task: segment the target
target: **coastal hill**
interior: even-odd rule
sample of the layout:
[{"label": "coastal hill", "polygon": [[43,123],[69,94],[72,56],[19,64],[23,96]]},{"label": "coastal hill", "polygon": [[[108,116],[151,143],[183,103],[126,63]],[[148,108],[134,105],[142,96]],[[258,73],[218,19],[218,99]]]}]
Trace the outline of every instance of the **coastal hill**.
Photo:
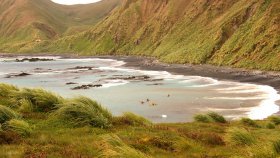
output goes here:
[{"label": "coastal hill", "polygon": [[16,51],[16,52],[25,50],[23,48],[29,49],[33,49],[32,45],[35,43],[39,43],[44,40],[53,40],[68,35],[74,34],[74,33],[89,29],[91,27],[101,20],[113,9],[120,4],[120,0],[106,0],[96,3],[85,5],[77,5],[69,6],[57,4],[49,0],[1,0],[0,5],[0,45],[1,49],[8,50],[12,52]]},{"label": "coastal hill", "polygon": [[[36,11],[43,15],[51,14],[48,19],[52,25],[48,25],[51,30],[47,29],[46,36],[56,36],[56,33],[60,33],[59,38],[45,38],[46,40],[27,44],[24,40],[31,37],[25,35],[22,41],[22,33],[16,34],[15,39],[19,39],[23,44],[16,43],[18,45],[9,44],[10,41],[2,42],[0,49],[5,52],[26,52],[79,53],[82,55],[110,54],[111,55],[136,55],[156,57],[162,61],[170,63],[183,63],[225,65],[252,69],[271,70],[280,70],[280,15],[280,2],[276,0],[190,0],[122,0],[121,5],[113,10],[98,23],[94,23],[99,20],[93,20],[92,26],[84,31],[80,30],[74,34],[68,33],[62,34],[68,27],[64,26],[65,23],[78,23],[69,14],[62,6],[49,3],[51,5],[39,5],[38,8],[42,7],[46,8]],[[74,13],[82,16],[83,21],[89,22],[88,14],[80,14],[78,11]],[[56,6],[57,12],[47,12],[52,6]],[[116,5],[111,2],[103,1],[99,3],[110,3],[112,8]],[[10,24],[2,24],[1,28],[6,27],[10,27]],[[11,29],[15,31],[23,31],[25,27],[18,29]],[[35,28],[45,26],[35,23]],[[75,6],[77,10],[85,6]],[[110,10],[106,7],[105,14]],[[54,19],[62,16],[67,18]],[[96,5],[92,3],[92,8]],[[4,9],[0,9],[2,14]],[[23,14],[25,12],[15,12]],[[29,2],[36,2],[29,0]],[[5,3],[12,3],[8,1]]]}]

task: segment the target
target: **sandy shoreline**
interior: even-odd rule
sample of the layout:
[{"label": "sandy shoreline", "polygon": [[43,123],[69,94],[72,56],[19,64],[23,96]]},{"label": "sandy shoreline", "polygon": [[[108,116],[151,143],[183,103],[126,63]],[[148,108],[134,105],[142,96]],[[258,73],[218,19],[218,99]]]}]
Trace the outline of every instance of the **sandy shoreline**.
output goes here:
[{"label": "sandy shoreline", "polygon": [[219,80],[225,80],[243,82],[256,84],[267,85],[274,87],[278,92],[280,89],[280,72],[270,72],[254,70],[248,70],[236,68],[225,67],[221,67],[209,65],[205,65],[177,64],[169,64],[161,63],[155,60],[146,58],[138,57],[115,57],[115,59],[119,59],[123,60],[127,63],[126,66],[136,67],[141,69],[150,70],[167,71],[175,74],[184,75],[190,75],[206,77],[210,77]]},{"label": "sandy shoreline", "polygon": [[18,54],[0,53],[0,57],[6,57],[29,56],[60,56],[64,58],[97,58],[112,59],[121,60],[126,62],[125,66],[138,68],[144,70],[167,71],[175,74],[184,75],[189,75],[206,77],[210,77],[219,80],[225,80],[243,82],[257,84],[273,86],[276,90],[280,91],[280,72],[272,71],[248,70],[248,69],[225,67],[227,66],[217,66],[202,64],[204,65],[180,64],[168,64],[162,63],[153,58],[142,57],[134,56],[80,56],[68,54]]}]

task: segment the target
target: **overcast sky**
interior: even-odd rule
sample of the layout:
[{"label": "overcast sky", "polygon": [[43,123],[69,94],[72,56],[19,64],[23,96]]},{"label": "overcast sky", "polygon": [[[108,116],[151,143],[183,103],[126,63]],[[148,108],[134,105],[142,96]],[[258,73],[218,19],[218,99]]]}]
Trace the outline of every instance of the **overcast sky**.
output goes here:
[{"label": "overcast sky", "polygon": [[100,1],[101,0],[51,0],[56,3],[68,5],[79,4],[85,4],[92,3]]}]

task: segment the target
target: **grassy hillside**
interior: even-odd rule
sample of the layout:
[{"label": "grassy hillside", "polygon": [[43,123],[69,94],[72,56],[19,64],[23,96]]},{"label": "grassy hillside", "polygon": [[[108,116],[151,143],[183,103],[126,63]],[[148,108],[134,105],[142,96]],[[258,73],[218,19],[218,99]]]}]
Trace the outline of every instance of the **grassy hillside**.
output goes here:
[{"label": "grassy hillside", "polygon": [[169,124],[154,124],[142,117],[130,113],[126,113],[122,116],[112,116],[110,112],[94,101],[85,97],[71,98],[67,99],[41,89],[20,89],[10,85],[0,84],[0,157],[11,158],[28,157],[48,157],[52,158],[69,157],[106,157],[139,158],[156,157],[160,158],[177,157],[186,157],[197,158],[206,157],[221,158],[225,157],[230,158],[247,158],[251,157],[256,158],[275,158],[279,156],[280,152],[280,118],[275,116],[263,121],[255,121],[245,118],[239,121],[230,122],[226,121],[223,117],[215,113],[211,113],[195,116],[195,122],[191,123]]},{"label": "grassy hillside", "polygon": [[118,5],[120,4],[120,0],[107,0],[93,4],[68,6],[56,4],[49,0],[2,0],[0,3],[0,50],[12,52],[19,52],[35,48],[32,46],[36,44],[40,45],[44,45],[44,41],[57,39],[63,36],[77,33],[88,29],[99,21]]},{"label": "grassy hillside", "polygon": [[[105,0],[93,5],[80,5],[71,7],[67,7],[53,4],[47,0],[5,0],[1,3],[0,11],[3,12],[3,8],[10,10],[7,15],[2,13],[0,17],[8,17],[9,21],[0,24],[0,29],[10,36],[4,36],[3,35],[0,45],[0,50],[8,52],[35,52],[78,53],[82,55],[110,54],[125,55],[134,55],[151,56],[156,57],[162,61],[172,63],[191,63],[195,64],[208,63],[218,65],[229,65],[235,67],[241,67],[253,69],[270,70],[280,70],[280,2],[276,0],[211,0],[207,1],[203,0],[116,0]],[[116,8],[96,25],[90,28],[86,25],[91,25],[95,23],[116,5],[120,3],[122,1],[121,6]],[[33,42],[38,37],[45,39],[41,42]],[[7,6],[7,5],[20,8],[21,12]],[[26,21],[34,21],[29,26],[25,25]],[[18,7],[21,3],[28,7]],[[31,6],[35,9],[23,9]],[[29,19],[22,22],[18,19]],[[44,17],[39,20],[37,15]],[[91,7],[98,7],[98,9],[91,9]],[[17,32],[10,35],[9,32]],[[25,17],[17,19],[18,16]],[[13,4],[12,1],[19,1]],[[9,14],[19,14],[12,16]],[[75,27],[68,26],[79,25]],[[84,24],[81,26],[77,23]]]},{"label": "grassy hillside", "polygon": [[164,0],[160,1],[154,0],[126,0],[121,7],[97,25],[92,29],[75,35],[61,38],[44,48],[46,51],[55,52],[80,52],[80,54],[111,54],[151,56],[156,57],[165,62],[176,63],[192,63],[194,64],[207,63],[218,65],[230,65],[236,67],[241,67],[266,70],[280,70],[279,54],[280,52],[280,21],[279,17],[280,11],[280,2],[275,0],[224,0],[226,1],[214,0],[209,1],[201,0]]}]

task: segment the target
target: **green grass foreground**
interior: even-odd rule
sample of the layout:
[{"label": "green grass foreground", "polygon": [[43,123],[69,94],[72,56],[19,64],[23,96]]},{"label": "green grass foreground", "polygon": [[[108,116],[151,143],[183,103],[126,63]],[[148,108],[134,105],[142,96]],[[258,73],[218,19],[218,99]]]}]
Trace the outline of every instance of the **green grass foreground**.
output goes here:
[{"label": "green grass foreground", "polygon": [[21,89],[11,85],[4,84],[0,84],[0,157],[7,158],[29,157],[50,158],[58,158],[62,157],[69,158],[92,158],[96,157],[121,158],[147,158],[151,157],[166,158],[170,157],[183,158],[226,158],[230,157],[235,158],[247,157],[260,158],[271,158],[278,157],[280,153],[280,117],[274,116],[262,121],[256,121],[246,118],[244,118],[239,121],[229,121],[219,114],[211,112],[206,114],[199,114],[194,117],[195,122],[189,123],[155,124],[144,118],[131,113],[125,113],[121,116],[113,116],[108,110],[104,108],[96,102],[86,97],[80,97],[67,99],[41,89]]}]

